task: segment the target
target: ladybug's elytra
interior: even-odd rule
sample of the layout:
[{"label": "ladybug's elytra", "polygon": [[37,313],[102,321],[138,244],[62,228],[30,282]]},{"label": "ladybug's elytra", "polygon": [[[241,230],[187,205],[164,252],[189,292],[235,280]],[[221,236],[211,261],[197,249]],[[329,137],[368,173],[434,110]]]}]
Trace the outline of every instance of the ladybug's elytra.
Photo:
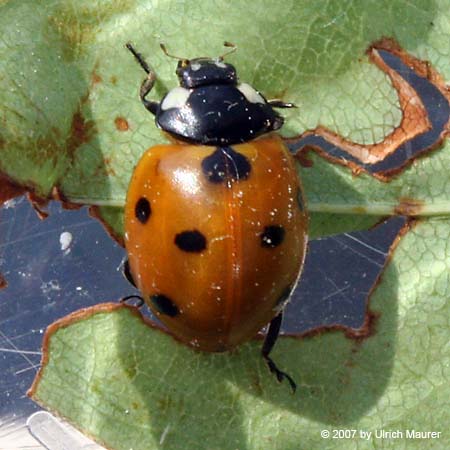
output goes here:
[{"label": "ladybug's elytra", "polygon": [[302,189],[292,157],[282,140],[274,131],[282,127],[283,119],[273,108],[289,108],[295,105],[277,100],[267,100],[250,85],[238,82],[235,68],[220,58],[179,59],[176,71],[180,86],[173,88],[158,102],[146,99],[156,80],[155,73],[130,43],[126,45],[147,74],[140,90],[140,100],[155,117],[156,125],[172,139],[172,144],[154,146],[144,153],[134,171],[129,187],[125,210],[125,241],[128,258],[125,268],[126,276],[140,291],[152,311],[176,338],[199,350],[215,353],[229,350],[255,336],[260,329],[271,322],[261,352],[270,369],[280,381],[286,378],[294,391],[296,386],[291,377],[277,368],[269,355],[279,334],[283,308],[297,283],[304,259],[307,239],[307,215],[304,205]]}]

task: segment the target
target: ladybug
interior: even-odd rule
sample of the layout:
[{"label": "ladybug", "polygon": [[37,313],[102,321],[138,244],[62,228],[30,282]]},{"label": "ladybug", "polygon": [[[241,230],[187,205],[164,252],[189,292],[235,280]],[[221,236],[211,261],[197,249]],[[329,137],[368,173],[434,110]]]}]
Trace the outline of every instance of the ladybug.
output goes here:
[{"label": "ladybug", "polygon": [[286,378],[295,392],[296,385],[292,378],[278,368],[269,355],[279,334],[283,309],[297,283],[303,264],[306,250],[308,217],[304,205],[302,189],[292,156],[276,131],[283,125],[283,118],[273,108],[290,108],[295,105],[277,100],[269,100],[248,84],[239,82],[234,66],[223,61],[225,57],[185,59],[172,56],[161,46],[166,55],[178,59],[176,73],[180,85],[172,89],[158,102],[147,98],[155,83],[156,74],[129,42],[127,47],[147,75],[140,88],[140,99],[147,110],[154,115],[156,124],[172,140],[171,144],[156,145],[145,152],[135,168],[128,190],[125,209],[125,244],[128,256],[124,269],[127,279],[140,290],[144,302],[177,339],[201,351],[210,352],[227,351],[249,340],[270,322],[262,349],[262,356],[279,382]]}]

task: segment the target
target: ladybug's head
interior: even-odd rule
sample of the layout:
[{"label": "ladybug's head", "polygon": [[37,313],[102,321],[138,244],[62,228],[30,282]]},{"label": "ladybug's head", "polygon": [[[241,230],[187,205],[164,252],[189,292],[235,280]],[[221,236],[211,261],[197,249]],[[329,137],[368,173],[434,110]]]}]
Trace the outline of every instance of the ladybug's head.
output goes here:
[{"label": "ladybug's head", "polygon": [[224,62],[224,57],[232,52],[236,51],[236,46],[228,42],[224,42],[224,46],[232,48],[228,52],[216,58],[197,58],[190,60],[184,58],[180,58],[169,53],[164,44],[160,44],[161,48],[166,55],[179,60],[176,71],[179,81],[181,87],[189,89],[201,86],[215,84],[237,84],[237,80],[236,71],[233,65]]},{"label": "ladybug's head", "polygon": [[206,85],[217,84],[236,84],[237,80],[236,71],[233,65],[224,62],[222,58],[211,59],[209,58],[195,58],[197,59],[188,60],[184,59],[179,61],[176,71],[181,86],[188,89]]}]

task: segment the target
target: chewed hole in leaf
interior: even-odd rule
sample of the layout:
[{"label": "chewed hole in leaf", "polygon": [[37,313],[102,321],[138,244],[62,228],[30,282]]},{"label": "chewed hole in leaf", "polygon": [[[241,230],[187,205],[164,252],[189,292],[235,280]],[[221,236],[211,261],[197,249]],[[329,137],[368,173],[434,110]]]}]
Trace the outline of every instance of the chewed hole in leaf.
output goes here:
[{"label": "chewed hole in leaf", "polygon": [[297,139],[290,139],[293,150],[299,152],[313,149],[329,160],[349,167],[356,172],[364,170],[381,180],[387,181],[425,152],[440,146],[448,130],[450,122],[450,94],[439,74],[433,70],[429,64],[413,57],[402,50],[393,39],[384,39],[373,44],[368,51],[369,59],[388,75],[398,94],[398,98],[402,113],[401,123],[379,143],[362,145],[351,141],[322,126],[307,132]]}]

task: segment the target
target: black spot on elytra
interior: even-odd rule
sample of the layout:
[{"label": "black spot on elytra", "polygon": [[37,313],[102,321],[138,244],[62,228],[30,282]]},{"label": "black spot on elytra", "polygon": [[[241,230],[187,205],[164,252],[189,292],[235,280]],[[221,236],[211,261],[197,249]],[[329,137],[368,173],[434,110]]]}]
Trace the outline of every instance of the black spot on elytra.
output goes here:
[{"label": "black spot on elytra", "polygon": [[179,310],[175,303],[168,297],[162,294],[156,294],[152,296],[151,295],[150,299],[157,311],[158,311],[162,314],[169,315],[167,316],[173,317],[179,314]]},{"label": "black spot on elytra", "polygon": [[180,233],[175,236],[175,243],[178,247],[180,249],[186,252],[199,252],[203,251],[206,247],[207,242],[205,237],[202,233],[197,230],[191,230],[189,231],[184,231]]},{"label": "black spot on elytra", "polygon": [[135,217],[143,224],[145,224],[148,220],[151,214],[151,207],[149,202],[146,198],[142,197],[140,197],[135,206]]},{"label": "black spot on elytra", "polygon": [[279,225],[274,225],[270,226],[266,226],[261,236],[261,244],[263,247],[272,248],[279,246],[283,242],[285,234],[285,231],[283,227]]},{"label": "black spot on elytra", "polygon": [[282,306],[287,302],[290,297],[293,287],[290,285],[285,288],[280,296],[277,300],[275,305],[276,307],[281,306]]},{"label": "black spot on elytra", "polygon": [[208,180],[213,183],[220,183],[231,180],[236,181],[247,179],[251,171],[251,165],[247,157],[236,151],[231,147],[227,146],[228,147],[217,147],[215,151],[210,155],[202,160],[201,166],[204,174]]},{"label": "black spot on elytra", "polygon": [[299,209],[303,212],[304,210],[304,203],[302,190],[299,188],[298,187],[297,196],[297,201]]}]

